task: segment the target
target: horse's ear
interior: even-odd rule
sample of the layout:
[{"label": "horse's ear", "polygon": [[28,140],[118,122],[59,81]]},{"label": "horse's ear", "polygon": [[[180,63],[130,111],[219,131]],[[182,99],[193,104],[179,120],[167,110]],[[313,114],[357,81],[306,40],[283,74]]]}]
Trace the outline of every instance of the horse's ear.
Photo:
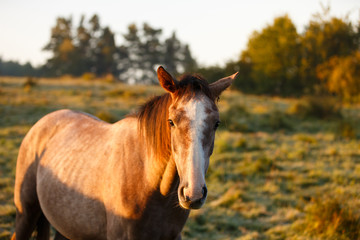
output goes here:
[{"label": "horse's ear", "polygon": [[177,82],[161,65],[157,70],[157,75],[161,86],[167,91],[171,93],[174,93],[177,89]]},{"label": "horse's ear", "polygon": [[238,72],[230,76],[220,79],[215,82],[214,82],[209,85],[210,90],[215,98],[219,97],[221,93],[231,85],[234,80],[238,75],[239,74]]}]

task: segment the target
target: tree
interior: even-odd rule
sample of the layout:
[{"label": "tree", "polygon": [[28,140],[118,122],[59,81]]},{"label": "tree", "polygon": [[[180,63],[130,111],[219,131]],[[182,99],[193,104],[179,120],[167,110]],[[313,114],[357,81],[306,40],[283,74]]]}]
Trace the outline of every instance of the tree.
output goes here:
[{"label": "tree", "polygon": [[79,76],[85,72],[91,72],[98,76],[99,76],[109,73],[116,74],[117,72],[116,60],[117,48],[115,43],[114,34],[109,27],[101,27],[99,18],[95,13],[89,20],[86,26],[85,16],[82,16],[79,25],[74,32],[72,28],[72,22],[71,18],[67,19],[61,17],[57,19],[56,26],[52,28],[50,41],[44,48],[44,50],[53,52],[53,56],[47,61],[46,68],[51,76],[52,75],[59,76],[65,74],[70,74],[75,76]]},{"label": "tree", "polygon": [[74,66],[73,62],[74,48],[72,31],[72,21],[71,17],[67,19],[67,18],[61,17],[57,18],[55,27],[53,27],[51,31],[51,35],[49,43],[44,47],[44,50],[53,52],[53,56],[47,61],[46,65],[49,70],[49,74],[53,75],[58,76],[71,72],[71,70]]},{"label": "tree", "polygon": [[146,83],[157,83],[157,79],[154,70],[157,65],[162,62],[162,45],[160,42],[160,38],[162,31],[161,29],[156,29],[152,27],[148,24],[144,22],[142,32],[142,39],[141,50],[142,60],[141,64],[143,73],[142,81]]},{"label": "tree", "polygon": [[163,61],[162,59],[163,64],[169,72],[171,72],[176,75],[180,73],[189,72],[194,72],[197,68],[197,64],[195,60],[192,56],[189,45],[185,44],[184,46],[177,37],[174,31],[171,36],[165,40],[163,52]]},{"label": "tree", "polygon": [[156,76],[155,67],[162,62],[162,45],[159,38],[162,32],[162,29],[156,29],[152,27],[148,24],[144,22],[142,29],[139,30],[135,24],[128,25],[128,33],[123,35],[125,42],[120,48],[124,55],[126,55],[126,59],[123,59],[124,62],[119,65],[126,70],[122,73],[121,77],[123,80],[132,83],[141,83],[150,84],[157,83]]},{"label": "tree", "polygon": [[5,76],[39,76],[39,69],[35,68],[28,62],[24,64],[21,64],[15,61],[3,61],[1,57],[0,58],[0,75]]},{"label": "tree", "polygon": [[165,40],[164,48],[164,60],[163,60],[165,68],[170,72],[176,74],[174,75],[178,74],[179,69],[178,71],[177,67],[179,63],[181,60],[180,51],[181,53],[181,44],[179,40],[176,36],[176,32],[173,32],[171,37]]},{"label": "tree", "polygon": [[214,82],[219,79],[223,78],[225,75],[225,69],[219,66],[210,66],[208,67],[197,68],[197,73],[199,74],[210,83]]},{"label": "tree", "polygon": [[70,74],[75,76],[79,76],[86,72],[91,72],[97,76],[101,76],[110,73],[129,83],[141,83],[150,84],[157,83],[156,78],[156,69],[158,65],[164,65],[170,69],[175,74],[182,73],[196,68],[196,63],[191,54],[189,46],[181,43],[175,33],[169,38],[164,41],[161,40],[162,29],[152,27],[145,22],[141,28],[137,28],[136,24],[129,24],[127,33],[123,34],[124,41],[121,46],[117,46],[115,42],[115,35],[109,27],[102,27],[100,23],[100,18],[95,14],[87,21],[83,15],[76,29],[72,29],[72,18],[58,17],[55,25],[52,29],[49,43],[43,49],[52,52],[52,56],[48,59],[46,65],[41,69],[47,72],[47,76],[59,76],[65,74]]},{"label": "tree", "polygon": [[302,51],[301,69],[300,71],[302,83],[307,86],[308,91],[312,91],[314,86],[318,86],[322,83],[318,77],[315,70],[317,66],[329,61],[334,56],[342,57],[351,55],[353,51],[359,48],[360,32],[355,29],[350,21],[334,17],[330,17],[330,7],[324,8],[323,6],[323,14],[319,13],[314,15],[301,39]]},{"label": "tree", "polygon": [[197,70],[197,63],[195,59],[192,56],[189,45],[187,43],[186,45],[182,47],[182,50],[183,58],[181,62],[182,72],[191,72],[195,71],[196,68]]},{"label": "tree", "polygon": [[120,76],[120,80],[133,84],[140,81],[138,80],[142,76],[137,76],[138,72],[137,69],[141,69],[141,55],[142,43],[139,36],[139,31],[135,23],[128,26],[128,32],[123,35],[124,41],[123,45],[119,47],[119,51],[121,55],[123,60],[119,62],[118,67],[120,70],[121,75]]},{"label": "tree", "polygon": [[76,50],[75,58],[76,71],[73,73],[78,76],[84,73],[84,72],[88,72],[91,67],[92,63],[91,62],[91,58],[92,52],[90,44],[91,38],[92,37],[89,30],[86,28],[85,23],[85,17],[86,16],[82,15],[78,26],[76,32],[76,36],[75,40]]},{"label": "tree", "polygon": [[80,26],[78,28],[78,43],[77,47],[79,50],[80,57],[82,65],[86,66],[86,71],[94,73],[97,76],[101,76],[109,73],[116,74],[116,61],[115,61],[117,50],[114,34],[110,28],[101,26],[99,17],[95,14],[88,20],[88,28],[85,28],[82,23],[83,21],[80,22]]},{"label": "tree", "polygon": [[105,27],[102,31],[100,36],[98,39],[97,45],[94,50],[94,64],[93,69],[95,70],[95,74],[99,76],[109,73],[114,74],[116,74],[116,64],[114,56],[115,56],[117,49],[115,43],[114,34],[110,29],[109,27]]},{"label": "tree", "polygon": [[336,56],[331,57],[328,61],[322,64],[317,66],[317,77],[324,82],[327,89],[330,93],[333,93],[341,97],[344,101],[350,102],[353,101],[360,101],[360,51],[356,51],[351,55],[342,57]]},{"label": "tree", "polygon": [[254,81],[257,93],[278,94],[287,95],[299,91],[302,87],[299,83],[300,48],[299,40],[299,36],[294,25],[289,17],[286,15],[282,17],[275,18],[273,24],[266,27],[260,32],[255,31],[250,38],[247,45],[247,49],[241,55],[240,63],[246,66],[251,66],[251,80]]},{"label": "tree", "polygon": [[161,38],[162,30],[151,27],[148,23],[144,23],[142,29],[140,29],[134,24],[128,25],[128,32],[123,35],[125,41],[118,49],[119,56],[121,56],[121,60],[118,65],[122,80],[131,83],[139,83],[152,84],[157,83],[156,76],[156,67],[159,65],[163,65],[171,72],[176,75],[196,68],[196,61],[192,58],[189,46],[181,43],[174,33],[162,43]]},{"label": "tree", "polygon": [[252,64],[250,59],[247,55],[247,51],[244,51],[240,57],[241,58],[237,61],[230,61],[226,64],[225,69],[225,76],[230,75],[236,72],[240,72],[236,80],[232,85],[232,87],[243,92],[250,93],[258,92],[257,91],[257,86],[256,86],[254,81],[252,78]]}]

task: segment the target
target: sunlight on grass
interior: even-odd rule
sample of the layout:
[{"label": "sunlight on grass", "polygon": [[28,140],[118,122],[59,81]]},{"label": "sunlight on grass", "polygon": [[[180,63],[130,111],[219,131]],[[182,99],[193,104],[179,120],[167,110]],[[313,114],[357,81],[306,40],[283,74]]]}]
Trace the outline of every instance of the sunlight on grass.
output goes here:
[{"label": "sunlight on grass", "polygon": [[[202,209],[192,212],[183,232],[183,239],[300,239],[304,240],[317,239],[358,239],[360,230],[360,125],[356,124],[360,115],[359,106],[331,107],[325,100],[319,103],[312,99],[286,99],[246,95],[233,91],[226,91],[218,104],[222,124],[216,135],[214,153],[211,158],[207,176],[208,195],[207,202]],[[156,86],[131,86],[99,80],[38,79],[29,87],[23,87],[30,79],[22,78],[0,78],[0,171],[0,239],[9,239],[14,227],[15,209],[13,205],[13,191],[16,159],[19,147],[23,138],[32,125],[47,113],[64,108],[69,108],[90,113],[108,122],[114,122],[134,111],[151,96],[165,93],[162,89]],[[320,115],[315,111],[323,111]]]}]

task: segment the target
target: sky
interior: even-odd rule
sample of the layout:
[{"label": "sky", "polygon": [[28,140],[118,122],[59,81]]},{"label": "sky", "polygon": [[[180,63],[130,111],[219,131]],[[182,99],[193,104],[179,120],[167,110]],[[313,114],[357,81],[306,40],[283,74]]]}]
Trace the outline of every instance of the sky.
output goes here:
[{"label": "sky", "polygon": [[99,15],[101,27],[109,26],[116,35],[116,44],[121,46],[122,34],[126,33],[127,26],[133,22],[140,26],[145,22],[155,28],[161,28],[163,32],[162,37],[169,37],[174,30],[181,42],[189,44],[192,54],[200,65],[205,66],[216,65],[223,66],[227,61],[238,59],[241,51],[245,49],[248,39],[255,30],[259,31],[273,22],[274,18],[288,14],[296,26],[299,33],[302,33],[314,14],[322,11],[321,4],[331,6],[331,15],[343,18],[347,16],[354,24],[360,20],[360,0],[330,0],[326,1],[310,0],[198,0],[116,0],[103,0],[99,1],[91,0],[0,0],[0,56],[4,61],[15,60],[21,63],[29,62],[36,66],[44,64],[51,54],[41,50],[50,40],[51,28],[55,25],[57,16],[67,17],[72,16],[74,26],[78,25],[81,15],[85,15],[88,19],[95,13]]}]

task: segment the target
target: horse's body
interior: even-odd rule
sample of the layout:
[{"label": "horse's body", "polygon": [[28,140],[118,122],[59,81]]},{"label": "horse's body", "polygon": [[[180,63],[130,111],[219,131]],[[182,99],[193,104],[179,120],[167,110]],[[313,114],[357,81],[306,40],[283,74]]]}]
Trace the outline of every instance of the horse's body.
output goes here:
[{"label": "horse's body", "polygon": [[[66,238],[74,239],[181,239],[180,234],[191,208],[200,208],[206,197],[206,187],[203,179],[207,168],[206,158],[212,154],[213,141],[194,141],[197,145],[184,140],[195,139],[188,124],[188,132],[179,132],[185,136],[175,147],[177,132],[186,125],[176,120],[176,129],[166,123],[168,117],[175,113],[168,109],[174,108],[175,94],[167,84],[171,80],[164,69],[160,69],[159,78],[161,84],[169,93],[154,99],[146,104],[139,114],[130,116],[114,124],[109,124],[89,115],[69,110],[62,110],[49,114],[37,122],[24,139],[19,152],[16,172],[15,203],[17,209],[16,230],[13,239],[28,239],[36,226],[38,232],[37,239],[49,239],[49,223]],[[182,109],[189,109],[196,105],[199,112],[202,103],[215,101],[199,93],[194,95],[199,100],[187,99],[188,104]],[[182,155],[187,159],[205,159],[204,163],[188,164],[184,167],[179,164]],[[202,152],[201,145],[205,150],[203,155],[189,157],[185,154],[191,149],[196,149],[192,152]],[[193,101],[197,103],[189,105]],[[165,145],[161,151],[161,145]],[[161,126],[155,124],[166,124]]]}]

